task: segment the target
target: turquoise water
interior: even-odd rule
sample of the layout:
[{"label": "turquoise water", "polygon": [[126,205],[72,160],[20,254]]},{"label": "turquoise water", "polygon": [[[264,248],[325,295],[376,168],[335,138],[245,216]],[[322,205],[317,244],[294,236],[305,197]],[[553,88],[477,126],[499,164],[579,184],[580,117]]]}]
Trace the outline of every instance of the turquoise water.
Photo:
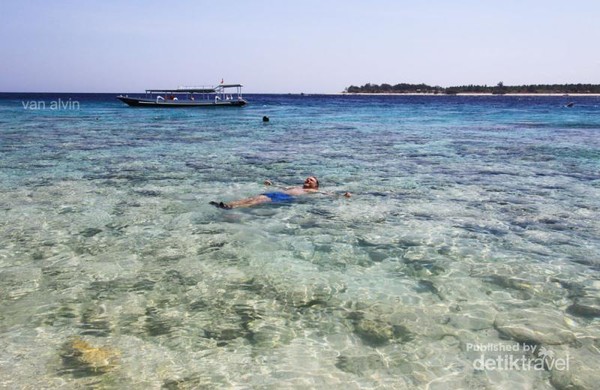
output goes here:
[{"label": "turquoise water", "polygon": [[[102,388],[441,388],[591,388],[599,379],[600,352],[600,97],[404,97],[249,95],[249,106],[240,109],[162,110],[128,108],[110,95],[4,95],[0,95],[0,386],[11,388],[97,387]],[[323,190],[336,193],[352,192],[352,198],[316,194],[292,203],[231,210],[216,209],[207,202],[232,200],[265,192],[266,178],[281,186],[299,185],[309,174],[318,176]],[[479,358],[505,359],[507,346],[530,363],[542,359],[545,364],[539,370],[479,364]],[[57,99],[76,101],[77,107],[49,108]],[[569,364],[563,371],[553,363],[562,359]]]}]

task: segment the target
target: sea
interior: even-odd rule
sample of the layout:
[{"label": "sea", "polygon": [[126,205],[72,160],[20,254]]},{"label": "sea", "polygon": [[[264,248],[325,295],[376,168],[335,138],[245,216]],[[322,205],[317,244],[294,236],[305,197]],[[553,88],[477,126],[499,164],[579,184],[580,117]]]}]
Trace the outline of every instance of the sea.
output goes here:
[{"label": "sea", "polygon": [[[130,109],[111,94],[12,94],[0,94],[0,387],[11,389],[89,388],[168,389],[597,389],[600,363],[600,96],[422,96],[246,95],[249,104],[242,108],[180,109]],[[230,201],[300,184],[311,174],[319,179],[322,192],[283,202],[225,211],[208,203]]]}]

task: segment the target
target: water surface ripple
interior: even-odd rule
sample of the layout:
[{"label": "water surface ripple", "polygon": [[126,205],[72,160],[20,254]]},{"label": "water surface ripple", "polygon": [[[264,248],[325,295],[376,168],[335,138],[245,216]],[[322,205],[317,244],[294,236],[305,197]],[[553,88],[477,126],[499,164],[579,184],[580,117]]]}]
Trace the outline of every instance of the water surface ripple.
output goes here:
[{"label": "water surface ripple", "polygon": [[[596,368],[600,363],[600,97],[408,97],[248,95],[249,105],[243,109],[203,110],[129,109],[109,95],[30,95],[4,94],[0,96],[0,366],[0,385],[10,388],[79,387],[175,388],[470,388],[593,388],[600,378]],[[231,200],[264,192],[265,178],[281,186],[295,185],[309,175],[318,175],[324,190],[336,193],[352,192],[351,198],[318,194],[294,203],[224,211],[208,205],[209,200]],[[22,101],[49,101],[61,98],[79,101],[79,110],[25,110]],[[510,356],[529,362],[544,361],[539,368],[479,367],[479,358],[502,359]],[[565,371],[555,364],[562,359],[569,364]]]}]

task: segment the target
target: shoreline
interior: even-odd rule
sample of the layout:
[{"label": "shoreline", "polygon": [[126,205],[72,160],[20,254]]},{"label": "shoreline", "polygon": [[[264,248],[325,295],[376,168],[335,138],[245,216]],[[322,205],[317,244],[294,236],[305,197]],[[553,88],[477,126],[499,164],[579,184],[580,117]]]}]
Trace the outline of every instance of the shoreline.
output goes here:
[{"label": "shoreline", "polygon": [[[415,92],[411,93],[358,93],[336,92],[319,92],[315,93],[307,92],[298,92],[294,93],[286,92],[274,93],[270,92],[266,93],[262,92],[246,92],[245,95],[299,95],[312,96],[316,95],[333,96],[439,96],[459,96],[478,97],[499,96],[544,97],[600,97],[600,93],[570,93],[566,94],[560,93],[508,93],[504,94],[482,93],[465,93],[449,94],[441,93],[437,94],[431,93],[419,93]],[[116,92],[0,92],[0,95],[116,95],[121,94]],[[143,92],[129,92],[128,94],[134,95],[139,94],[143,94]]]},{"label": "shoreline", "polygon": [[566,94],[560,93],[509,93],[503,94],[481,93],[465,93],[449,94],[441,93],[437,94],[431,93],[352,93],[341,92],[329,94],[332,95],[365,96],[379,96],[377,95],[386,96],[469,96],[476,97],[499,96],[516,96],[533,97],[537,96],[550,97],[600,97],[600,94],[596,93],[570,93]]}]

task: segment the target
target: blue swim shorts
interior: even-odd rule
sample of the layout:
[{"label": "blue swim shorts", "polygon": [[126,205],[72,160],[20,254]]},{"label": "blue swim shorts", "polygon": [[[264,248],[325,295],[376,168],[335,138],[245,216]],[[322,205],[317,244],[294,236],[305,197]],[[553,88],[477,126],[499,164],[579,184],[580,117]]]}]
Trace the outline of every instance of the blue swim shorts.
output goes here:
[{"label": "blue swim shorts", "polygon": [[265,193],[261,194],[264,195],[270,198],[272,202],[289,202],[294,200],[294,197],[285,193],[281,192],[267,192],[269,193]]}]

